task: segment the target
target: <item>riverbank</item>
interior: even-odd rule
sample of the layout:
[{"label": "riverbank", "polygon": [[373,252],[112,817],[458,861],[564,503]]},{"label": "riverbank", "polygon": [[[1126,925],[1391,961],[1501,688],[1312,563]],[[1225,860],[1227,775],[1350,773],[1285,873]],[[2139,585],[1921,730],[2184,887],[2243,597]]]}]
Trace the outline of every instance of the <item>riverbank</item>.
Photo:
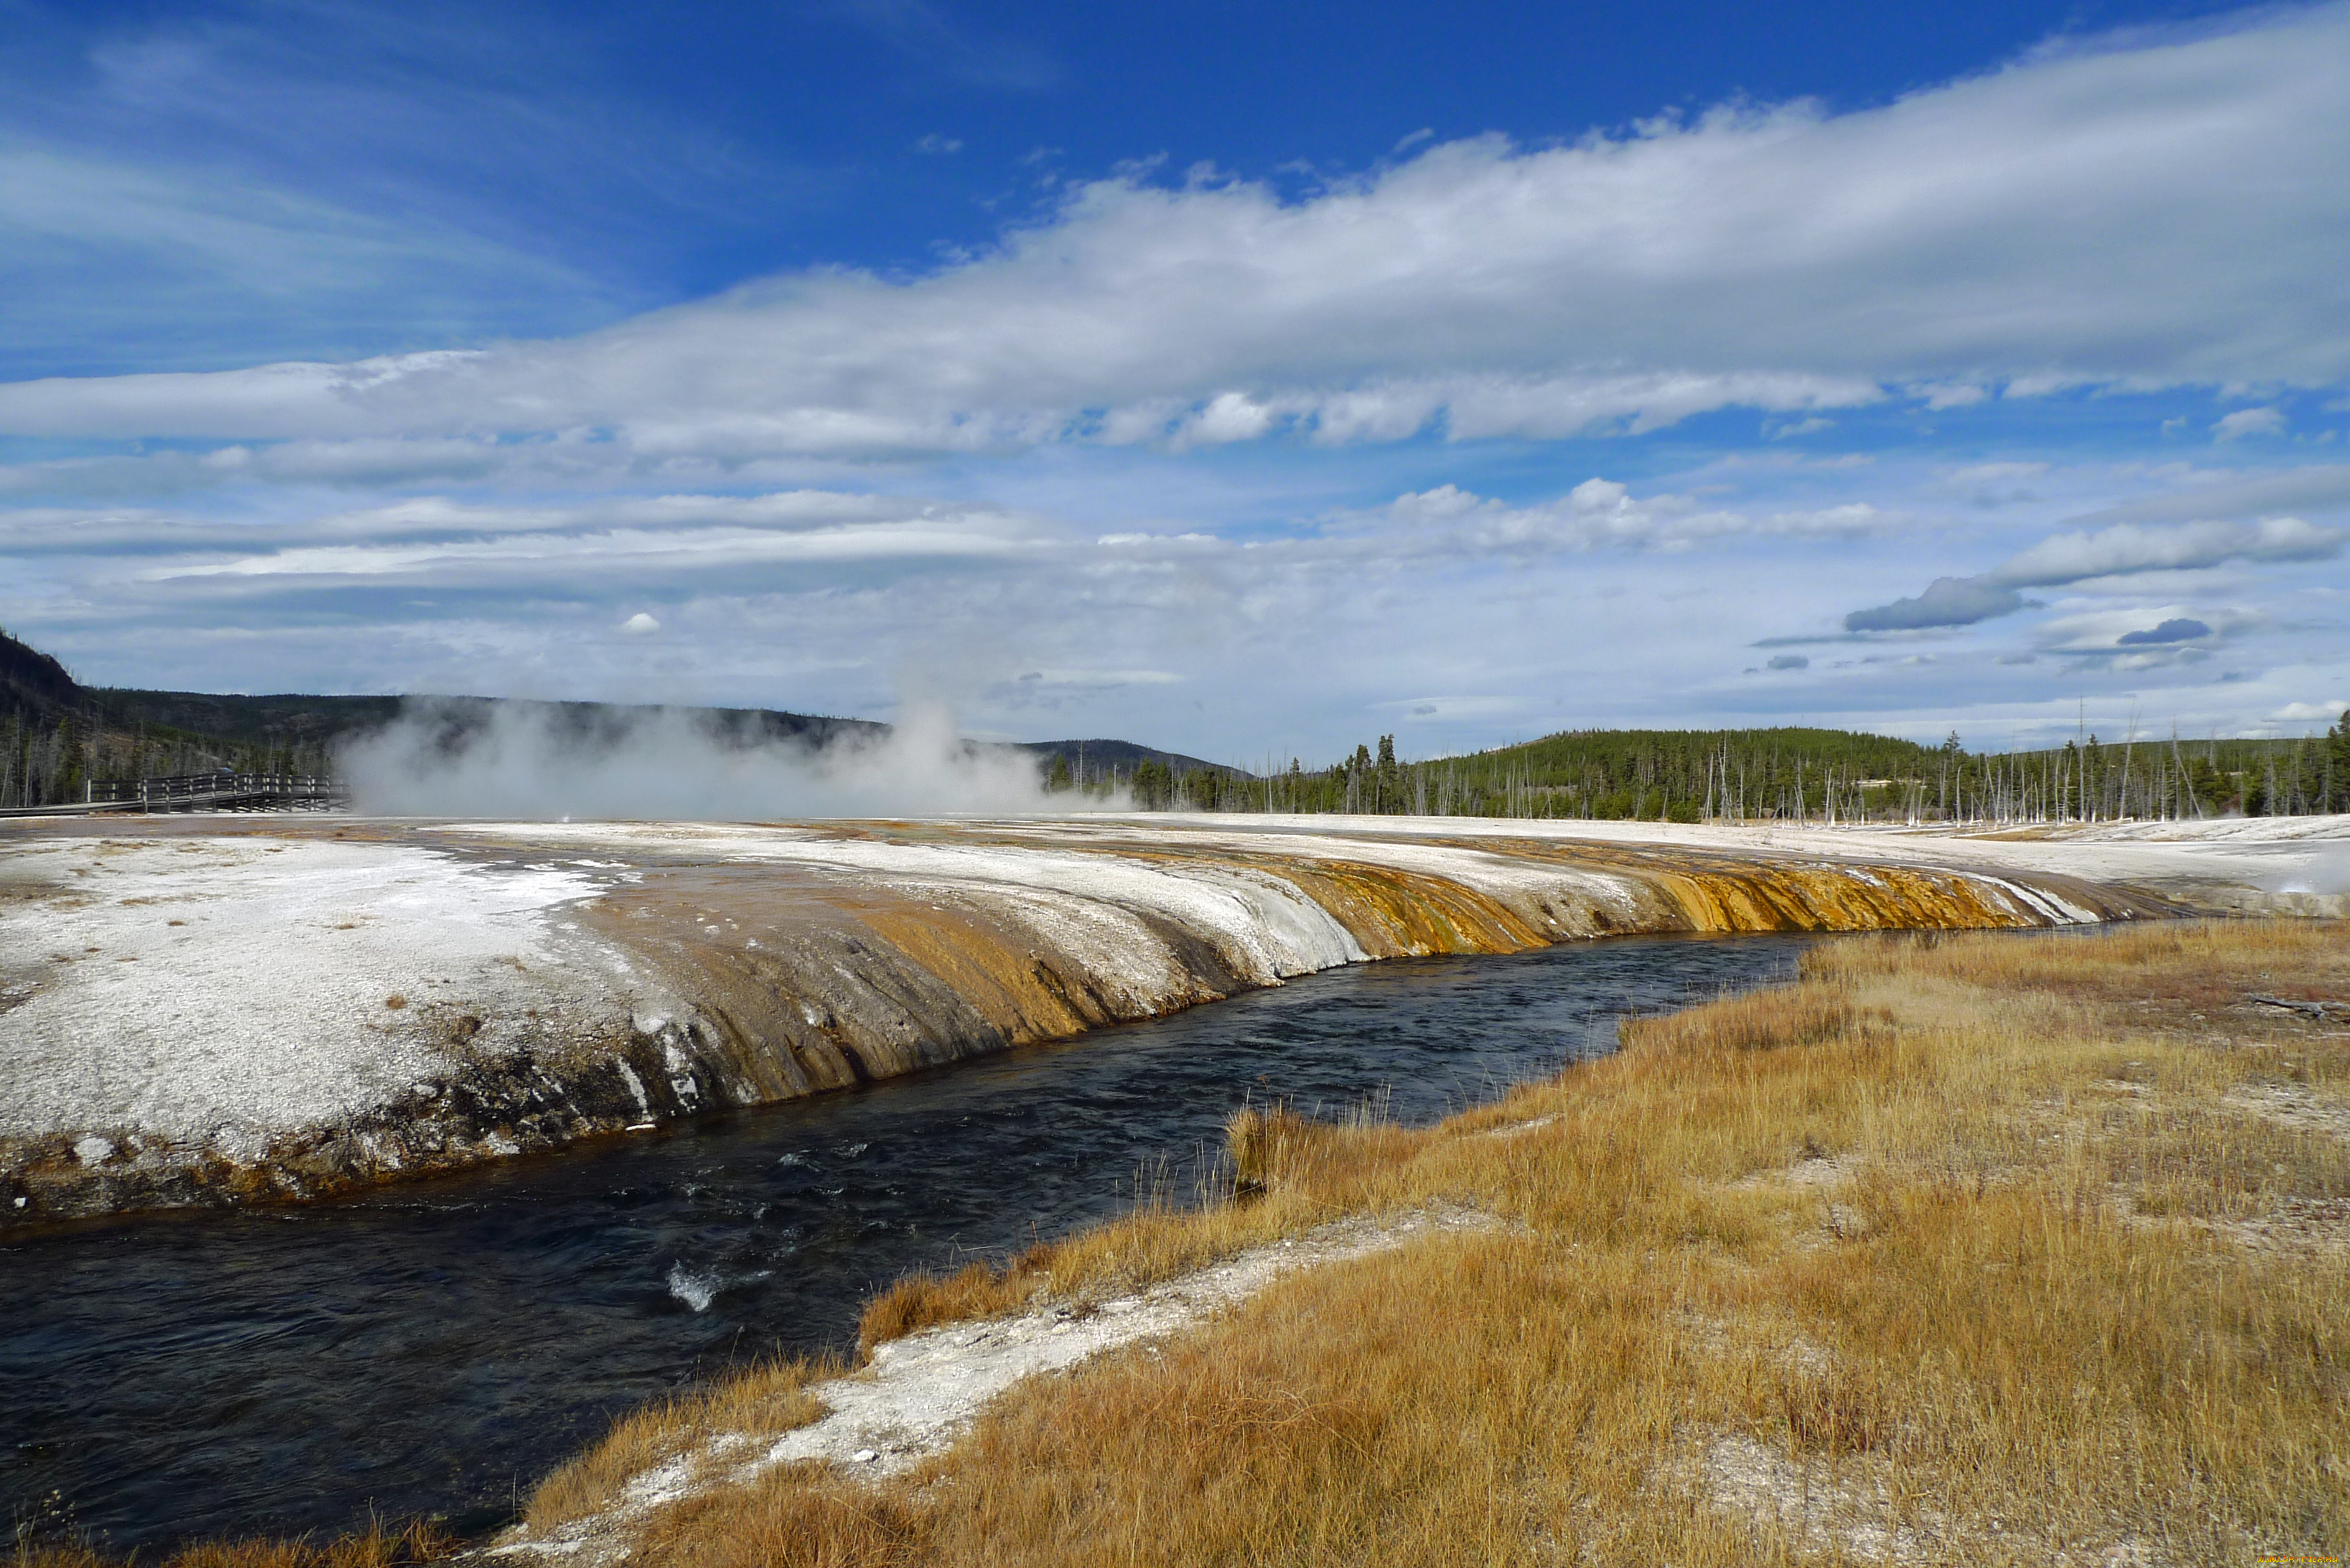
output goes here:
[{"label": "riverbank", "polygon": [[1022,1048],[839,1095],[820,1096],[297,1207],[174,1211],[0,1241],[0,1405],[17,1440],[0,1473],[0,1515],[36,1511],[55,1493],[107,1550],[151,1557],[192,1541],[255,1534],[332,1538],[380,1519],[435,1518],[470,1540],[510,1523],[515,1501],[625,1413],[749,1362],[855,1351],[863,1306],[891,1281],[1077,1232],[1126,1211],[1142,1188],[1187,1200],[1213,1189],[1230,1112],[1276,1096],[1331,1114],[1369,1103],[1403,1126],[1424,1126],[1614,1045],[1617,1022],[1789,980],[1813,937],[1636,937],[1499,956],[1440,957],[1348,966],[1068,1042]]},{"label": "riverbank", "polygon": [[2338,847],[2322,838],[2220,855],[2201,842],[2100,846],[1918,835],[1382,818],[1110,817],[829,825],[430,824],[347,818],[178,817],[103,825],[16,824],[0,837],[0,1230],[151,1208],[304,1199],[650,1128],[699,1113],[804,1096],[1187,1007],[1349,962],[1432,953],[1507,952],[1621,933],[2027,927],[2173,914],[2227,887],[2247,898]]},{"label": "riverbank", "polygon": [[[1143,1212],[989,1270],[907,1282],[874,1303],[866,1334],[883,1368],[918,1360],[951,1386],[958,1342],[978,1353],[1018,1325],[1127,1315],[1156,1288],[1349,1224],[1393,1241],[1269,1278],[1243,1300],[1010,1388],[942,1451],[793,1460],[787,1435],[823,1418],[822,1368],[778,1367],[639,1417],[543,1487],[514,1549],[561,1542],[564,1562],[735,1563],[1743,1563],[1799,1558],[1965,1563],[2202,1563],[2350,1549],[2350,1450],[2338,1422],[2350,1376],[2350,1033],[2338,1012],[2271,1004],[2350,999],[2350,930],[2335,921],[2154,925],[2054,942],[1964,937],[1823,945],[1796,985],[1627,1027],[1624,1050],[1426,1131],[1255,1116],[1234,1128],[1240,1198],[1201,1213]],[[1405,1233],[1400,1222],[1431,1212],[1478,1219]]]}]

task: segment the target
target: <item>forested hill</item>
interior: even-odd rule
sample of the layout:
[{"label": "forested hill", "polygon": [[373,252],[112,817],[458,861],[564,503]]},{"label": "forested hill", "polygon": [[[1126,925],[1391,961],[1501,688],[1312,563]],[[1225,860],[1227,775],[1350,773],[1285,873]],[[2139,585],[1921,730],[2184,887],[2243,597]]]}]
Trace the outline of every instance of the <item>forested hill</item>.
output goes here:
[{"label": "forested hill", "polygon": [[1330,767],[1308,771],[1298,763],[1270,778],[1201,774],[1135,777],[1141,804],[1179,804],[1207,809],[1592,819],[1866,821],[2029,823],[2350,811],[2350,714],[2325,737],[2183,742],[2132,737],[2116,745],[2091,735],[2051,751],[1970,754],[1954,734],[1938,748],[1890,736],[1807,727],[1703,731],[1574,731],[1465,756],[1417,761],[1399,758],[1390,735]]},{"label": "forested hill", "polygon": [[[1723,731],[1576,730],[1464,756],[1413,762],[1398,758],[1392,735],[1357,749],[1351,759],[1326,769],[1306,771],[1297,763],[1272,779],[1222,787],[1258,797],[1257,808],[1277,810],[1695,821],[1706,816],[1795,815],[1851,795],[1881,793],[1895,782],[1939,779],[1953,768],[1956,747],[1937,749],[1893,737],[1807,726]],[[1194,800],[1209,792],[1201,780],[1183,792]]]},{"label": "forested hill", "polygon": [[1739,769],[1745,770],[1750,800],[1794,789],[1800,772],[1807,787],[1830,774],[1845,780],[1894,780],[1932,776],[1943,763],[1943,752],[1896,737],[1814,727],[1776,727],[1729,731],[1594,730],[1567,732],[1463,758],[1462,776],[1488,787],[1505,788],[1513,784],[1569,788],[1603,796],[1630,792],[1703,801],[1712,778],[1717,792],[1726,769],[1734,790]]},{"label": "forested hill", "polygon": [[[57,804],[81,798],[85,783],[215,771],[330,773],[338,742],[380,729],[405,714],[434,726],[440,744],[454,751],[492,722],[502,700],[473,697],[234,695],[81,686],[57,659],[0,631],[0,807]],[[1232,772],[1199,759],[1107,738],[1012,744],[1035,757],[1041,777],[1082,784],[1098,793],[1142,779]],[[761,709],[683,708],[721,743],[749,747],[781,742],[821,746],[841,739],[880,738],[890,727],[878,722]],[[592,747],[604,736],[616,737],[650,711],[642,707],[588,702],[535,704],[540,720],[571,741]]]},{"label": "forested hill", "polygon": [[1095,737],[1091,739],[1011,743],[1017,749],[1038,754],[1055,785],[1091,788],[1107,780],[1130,781],[1140,769],[1152,768],[1178,777],[1203,772],[1235,781],[1251,776],[1243,770],[1121,740]]},{"label": "forested hill", "polygon": [[86,780],[213,771],[223,767],[269,771],[279,759],[212,737],[139,723],[111,713],[104,694],[82,688],[57,659],[0,631],[0,807],[45,805],[81,798]]},{"label": "forested hill", "polygon": [[75,701],[79,689],[59,661],[0,631],[0,716],[49,712]]},{"label": "forested hill", "polygon": [[[82,686],[55,658],[0,631],[0,807],[56,804],[80,799],[86,780],[130,779],[226,770],[330,774],[338,742],[385,726],[406,712],[427,716],[452,747],[489,722],[499,700],[472,697],[418,700],[400,696],[230,695]],[[886,734],[887,724],[754,708],[691,710],[720,741],[748,747],[783,739],[821,745],[846,734]],[[541,705],[548,722],[586,741],[623,729],[647,710],[610,704],[569,702]]]}]

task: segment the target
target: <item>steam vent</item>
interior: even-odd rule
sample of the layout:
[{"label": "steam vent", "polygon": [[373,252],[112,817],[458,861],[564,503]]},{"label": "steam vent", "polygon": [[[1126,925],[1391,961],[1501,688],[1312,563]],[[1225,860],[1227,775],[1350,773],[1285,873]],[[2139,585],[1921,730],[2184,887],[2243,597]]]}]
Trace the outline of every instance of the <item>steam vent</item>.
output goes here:
[{"label": "steam vent", "polygon": [[11,826],[0,858],[0,1228],[139,1208],[301,1198],[844,1086],[1182,1008],[1341,964],[1408,955],[1508,951],[1626,933],[2031,928],[2213,911],[2342,902],[2291,890],[2297,868],[2343,846],[2279,838],[2125,829],[2022,842],[1920,833],[1408,819],[1153,817],[800,826],[414,824],[346,818],[264,825],[215,817]]}]

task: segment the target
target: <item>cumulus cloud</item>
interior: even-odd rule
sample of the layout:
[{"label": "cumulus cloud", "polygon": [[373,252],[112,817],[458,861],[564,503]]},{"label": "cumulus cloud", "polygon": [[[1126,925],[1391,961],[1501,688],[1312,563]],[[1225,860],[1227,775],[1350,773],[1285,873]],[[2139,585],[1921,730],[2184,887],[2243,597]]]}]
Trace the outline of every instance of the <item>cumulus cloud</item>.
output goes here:
[{"label": "cumulus cloud", "polygon": [[2282,434],[2286,428],[2286,419],[2281,410],[2273,407],[2263,407],[2233,411],[2222,417],[2212,426],[2215,440],[2222,442],[2251,437]]},{"label": "cumulus cloud", "polygon": [[2350,7],[2262,12],[2238,27],[2139,34],[2104,47],[2056,53],[1850,115],[1803,104],[1720,111],[1560,146],[1523,148],[1492,137],[1439,144],[1294,202],[1261,182],[1098,180],[990,251],[907,281],[839,270],[785,275],[577,338],[339,365],[281,365],[214,374],[22,383],[0,389],[0,431],[25,435],[215,439],[435,438],[599,430],[631,452],[742,459],[795,453],[856,459],[1092,440],[1243,441],[1293,428],[1318,440],[1386,440],[1440,426],[1456,439],[1647,429],[1734,404],[1806,418],[1910,388],[1930,404],[2095,384],[2338,383],[2350,375],[2350,279],[2337,263],[2350,239],[2350,124],[2334,64],[2350,48]]}]

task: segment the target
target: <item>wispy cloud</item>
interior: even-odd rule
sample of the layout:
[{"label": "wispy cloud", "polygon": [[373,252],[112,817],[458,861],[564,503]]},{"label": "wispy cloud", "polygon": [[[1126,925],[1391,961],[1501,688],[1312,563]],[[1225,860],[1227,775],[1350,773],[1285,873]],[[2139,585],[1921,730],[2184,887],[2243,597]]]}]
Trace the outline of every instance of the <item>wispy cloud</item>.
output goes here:
[{"label": "wispy cloud", "polygon": [[230,3],[91,17],[74,7],[18,5],[8,11],[11,47],[0,60],[0,358],[15,378],[51,369],[214,368],[285,358],[344,358],[505,337],[577,333],[676,297],[666,274],[680,252],[827,196],[824,177],[610,90],[581,30],[546,26],[511,6],[384,6],[326,0],[254,5]]},{"label": "wispy cloud", "polygon": [[972,27],[931,0],[835,0],[827,9],[864,28],[922,67],[972,85],[996,89],[1032,90],[1050,87],[1061,78],[1063,68],[1050,52],[1029,42],[1002,33]]}]

